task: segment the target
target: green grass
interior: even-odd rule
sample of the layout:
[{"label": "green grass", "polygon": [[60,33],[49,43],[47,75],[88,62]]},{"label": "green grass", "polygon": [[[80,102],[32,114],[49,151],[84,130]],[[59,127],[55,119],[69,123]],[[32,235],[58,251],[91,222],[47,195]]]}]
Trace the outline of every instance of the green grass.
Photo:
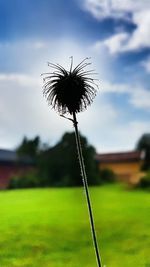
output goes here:
[{"label": "green grass", "polygon": [[[96,266],[94,251],[93,250],[85,200],[82,188],[75,188],[73,189],[43,189],[27,190],[5,191],[0,191],[0,267],[63,267],[67,266],[78,267],[92,267]],[[103,187],[96,187],[90,189],[98,238],[103,264],[107,267],[150,267],[150,194],[140,191],[128,191],[118,186],[105,186]]]}]

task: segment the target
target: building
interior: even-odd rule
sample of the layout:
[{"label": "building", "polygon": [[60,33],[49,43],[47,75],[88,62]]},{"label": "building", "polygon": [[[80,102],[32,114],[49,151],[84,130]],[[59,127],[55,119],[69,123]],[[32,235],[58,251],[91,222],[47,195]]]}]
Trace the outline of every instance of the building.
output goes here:
[{"label": "building", "polygon": [[15,151],[0,149],[0,189],[6,189],[12,176],[17,175],[23,174],[28,172],[29,170],[33,169],[33,160],[29,157],[19,157]]},{"label": "building", "polygon": [[143,173],[141,169],[145,155],[144,150],[143,152],[137,151],[129,151],[131,152],[111,153],[103,154],[99,154],[96,156],[97,162],[98,160],[99,167],[101,170],[105,169],[109,169],[113,171],[116,176],[118,181],[121,181],[130,184],[134,184],[138,183],[140,179],[143,175]]}]

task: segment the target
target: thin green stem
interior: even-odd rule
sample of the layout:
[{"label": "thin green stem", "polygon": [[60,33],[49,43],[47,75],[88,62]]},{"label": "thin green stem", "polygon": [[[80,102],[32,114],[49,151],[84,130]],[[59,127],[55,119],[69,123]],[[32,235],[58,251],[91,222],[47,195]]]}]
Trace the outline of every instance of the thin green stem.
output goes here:
[{"label": "thin green stem", "polygon": [[73,113],[73,121],[75,130],[75,134],[76,140],[77,148],[79,159],[80,166],[81,170],[82,178],[85,192],[87,203],[89,215],[89,217],[91,228],[92,235],[94,248],[95,248],[95,251],[97,262],[98,267],[102,267],[101,262],[99,250],[98,245],[95,228],[93,214],[92,209],[89,192],[88,187],[87,177],[86,174],[84,160],[82,152],[82,150],[79,133],[78,128],[78,123],[76,117],[76,113]]}]

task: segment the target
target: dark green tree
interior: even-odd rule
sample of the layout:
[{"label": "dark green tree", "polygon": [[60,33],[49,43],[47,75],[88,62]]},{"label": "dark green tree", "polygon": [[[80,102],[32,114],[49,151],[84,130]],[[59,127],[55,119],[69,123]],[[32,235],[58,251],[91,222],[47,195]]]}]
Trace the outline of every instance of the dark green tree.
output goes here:
[{"label": "dark green tree", "polygon": [[41,137],[37,136],[34,138],[29,140],[27,137],[24,137],[20,145],[18,146],[17,151],[18,155],[21,156],[29,156],[33,159],[37,159],[36,158],[40,150],[40,138]]},{"label": "dark green tree", "polygon": [[[60,186],[82,186],[81,172],[79,166],[76,148],[76,144],[74,136],[74,133],[65,133],[59,142],[53,147],[41,153],[39,161],[40,169],[40,177],[42,177],[41,183],[45,183],[45,185]],[[89,145],[87,139],[80,135],[86,169],[89,174],[89,181],[88,179],[90,185],[95,185],[100,182],[99,177],[99,172],[97,164],[95,160],[95,156],[96,152],[93,146]]]},{"label": "dark green tree", "polygon": [[142,135],[137,144],[136,149],[140,151],[144,151],[145,153],[145,158],[143,168],[143,170],[150,170],[150,133],[146,133]]}]

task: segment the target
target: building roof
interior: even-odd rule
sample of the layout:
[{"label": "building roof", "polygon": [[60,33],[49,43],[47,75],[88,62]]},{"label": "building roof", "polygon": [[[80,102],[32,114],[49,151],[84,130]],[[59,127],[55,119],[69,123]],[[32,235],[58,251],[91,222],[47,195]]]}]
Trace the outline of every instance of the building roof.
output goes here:
[{"label": "building roof", "polygon": [[15,152],[17,151],[8,150],[4,149],[0,149],[0,163],[13,163],[18,162],[24,164],[33,164],[33,160],[30,158],[32,157],[26,156],[19,157],[17,153]]},{"label": "building roof", "polygon": [[127,162],[140,161],[140,160],[144,159],[145,154],[142,150],[142,152],[138,151],[131,151],[129,152],[121,152],[113,153],[97,154],[96,156],[96,160],[101,163],[105,163],[120,162]]},{"label": "building roof", "polygon": [[16,152],[10,150],[0,149],[0,161],[9,161],[13,162],[17,160],[17,156]]}]

